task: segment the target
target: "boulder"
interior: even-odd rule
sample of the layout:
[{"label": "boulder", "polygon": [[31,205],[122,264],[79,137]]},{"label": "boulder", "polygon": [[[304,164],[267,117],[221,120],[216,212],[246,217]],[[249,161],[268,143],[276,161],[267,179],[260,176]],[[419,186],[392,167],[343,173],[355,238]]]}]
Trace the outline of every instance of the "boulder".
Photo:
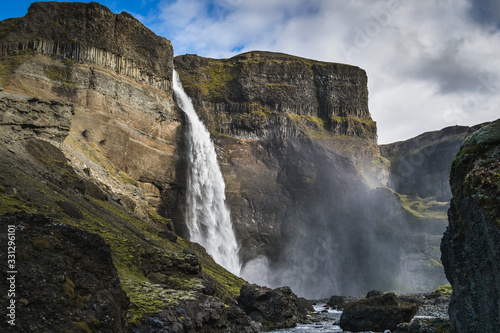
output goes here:
[{"label": "boulder", "polygon": [[450,324],[450,332],[499,332],[500,314],[500,246],[500,176],[500,119],[469,136],[461,146],[452,164],[450,175],[450,184],[453,196],[448,214],[449,225],[441,242],[442,260],[447,277],[453,290],[449,306]]},{"label": "boulder", "polygon": [[345,302],[344,298],[345,297],[333,295],[335,296],[331,296],[327,304],[335,309],[343,309]]},{"label": "boulder", "polygon": [[302,297],[298,297],[295,302],[295,304],[300,314],[305,315],[306,315],[311,312],[313,312],[315,311],[313,306],[312,306],[311,302],[306,299]]},{"label": "boulder", "polygon": [[225,333],[229,332],[248,333],[257,333],[259,325],[251,320],[240,307],[234,305],[228,306],[218,299],[205,295],[199,295],[197,299],[181,301],[176,305],[164,310],[157,314],[145,318],[143,325],[135,333],[151,333],[166,332],[173,333],[196,332]]},{"label": "boulder", "polygon": [[349,303],[345,306],[340,321],[340,325],[343,330],[358,332],[359,331],[374,331],[395,330],[398,324],[405,322],[410,322],[417,312],[420,305],[416,302],[411,303],[400,299],[393,293],[388,293],[380,296],[374,296],[357,301]]},{"label": "boulder", "polygon": [[255,284],[246,284],[242,286],[238,300],[239,306],[244,310],[247,315],[255,321],[262,323],[262,329],[266,330],[295,327],[299,321],[301,316],[296,304],[297,296],[293,293],[289,287],[281,287],[273,290],[269,288],[259,286]]}]

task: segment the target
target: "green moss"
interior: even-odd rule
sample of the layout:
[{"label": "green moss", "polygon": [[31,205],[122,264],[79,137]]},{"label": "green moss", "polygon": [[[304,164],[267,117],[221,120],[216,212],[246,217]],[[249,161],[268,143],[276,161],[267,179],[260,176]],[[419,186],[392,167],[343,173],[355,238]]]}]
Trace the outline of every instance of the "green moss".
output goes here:
[{"label": "green moss", "polygon": [[74,284],[67,276],[66,279],[62,286],[63,290],[68,297],[73,298],[74,298],[75,294],[75,290],[74,292],[75,286]]},{"label": "green moss", "polygon": [[238,74],[234,66],[229,63],[215,60],[210,60],[208,70],[209,79],[208,84],[208,92],[212,97],[220,99],[224,99],[227,87],[227,86],[237,78]]},{"label": "green moss", "polygon": [[442,263],[435,259],[431,259],[433,258],[429,259],[428,267],[433,268],[443,268],[443,267]]},{"label": "green moss", "polygon": [[451,284],[448,284],[441,286],[437,288],[434,292],[435,293],[447,294],[451,294],[452,293],[452,289]]},{"label": "green moss", "polygon": [[411,197],[407,195],[403,195],[398,193],[398,196],[401,202],[403,209],[413,216],[418,218],[435,219],[447,219],[447,211],[446,207],[449,202],[439,202],[432,200],[422,199],[418,197]]},{"label": "green moss", "polygon": [[305,137],[317,139],[331,139],[332,137],[331,133],[327,130],[326,126],[327,124],[325,119],[308,115],[299,115],[292,113],[287,113],[288,118],[293,121],[296,126],[298,127]]}]

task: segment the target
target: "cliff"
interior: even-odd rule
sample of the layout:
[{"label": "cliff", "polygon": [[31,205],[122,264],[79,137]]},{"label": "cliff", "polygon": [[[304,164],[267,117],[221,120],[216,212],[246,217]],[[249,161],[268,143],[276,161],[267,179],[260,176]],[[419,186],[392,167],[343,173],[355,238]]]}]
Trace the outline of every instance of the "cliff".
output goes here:
[{"label": "cliff", "polygon": [[469,135],[484,125],[477,125],[472,127],[462,126],[456,126],[448,127],[438,131],[424,133],[414,138],[404,141],[380,146],[382,156],[388,159],[391,163],[388,185],[399,193],[407,195],[416,195],[422,198],[427,198],[432,197],[438,201],[444,202],[451,200],[451,191],[449,185],[449,171],[454,157],[464,139]]},{"label": "cliff", "polygon": [[[322,132],[359,137],[375,142],[377,138],[375,122],[371,118],[368,109],[367,77],[365,71],[358,67],[340,64],[321,62],[278,53],[253,51],[227,59],[209,59],[191,55],[177,56],[174,61],[176,69],[180,75],[186,92],[193,97],[195,105],[200,111],[211,110],[211,116],[205,115],[204,119],[210,128],[220,133],[240,138],[255,139],[262,139],[274,137],[289,137],[306,136],[311,132]],[[305,127],[295,126],[297,122],[301,123]]]},{"label": "cliff", "polygon": [[499,311],[500,307],[500,251],[498,246],[500,239],[500,119],[496,121],[470,135],[461,146],[453,161],[450,176],[450,184],[453,196],[448,214],[449,224],[441,243],[442,259],[447,277],[453,289],[449,311],[450,316],[451,332],[497,332],[500,319]]}]

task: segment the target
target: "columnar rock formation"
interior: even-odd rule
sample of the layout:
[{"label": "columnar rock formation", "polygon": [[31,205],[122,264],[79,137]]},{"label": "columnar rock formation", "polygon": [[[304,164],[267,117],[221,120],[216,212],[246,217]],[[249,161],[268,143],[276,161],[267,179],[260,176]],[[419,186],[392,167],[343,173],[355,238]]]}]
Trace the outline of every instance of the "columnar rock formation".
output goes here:
[{"label": "columnar rock formation", "polygon": [[451,169],[450,182],[453,196],[448,214],[449,218],[449,226],[441,242],[442,259],[447,277],[453,289],[449,310],[451,328],[450,332],[497,332],[500,324],[500,237],[500,119],[474,133],[467,138],[456,155]]}]

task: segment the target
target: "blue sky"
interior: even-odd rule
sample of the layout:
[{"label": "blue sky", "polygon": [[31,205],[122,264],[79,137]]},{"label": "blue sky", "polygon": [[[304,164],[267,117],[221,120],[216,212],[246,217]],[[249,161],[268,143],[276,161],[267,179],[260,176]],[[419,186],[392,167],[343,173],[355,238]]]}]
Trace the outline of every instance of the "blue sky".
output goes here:
[{"label": "blue sky", "polygon": [[[228,57],[250,50],[264,50],[282,52],[318,60],[353,64],[367,70],[369,85],[369,106],[373,119],[378,122],[380,144],[408,139],[424,132],[454,125],[471,125],[500,118],[500,0],[444,0],[422,1],[390,0],[166,0],[118,1],[104,0],[99,2],[116,13],[127,11],[156,33],[172,41],[175,55],[191,53],[214,58]],[[31,1],[3,1],[0,19],[25,15]]]}]

